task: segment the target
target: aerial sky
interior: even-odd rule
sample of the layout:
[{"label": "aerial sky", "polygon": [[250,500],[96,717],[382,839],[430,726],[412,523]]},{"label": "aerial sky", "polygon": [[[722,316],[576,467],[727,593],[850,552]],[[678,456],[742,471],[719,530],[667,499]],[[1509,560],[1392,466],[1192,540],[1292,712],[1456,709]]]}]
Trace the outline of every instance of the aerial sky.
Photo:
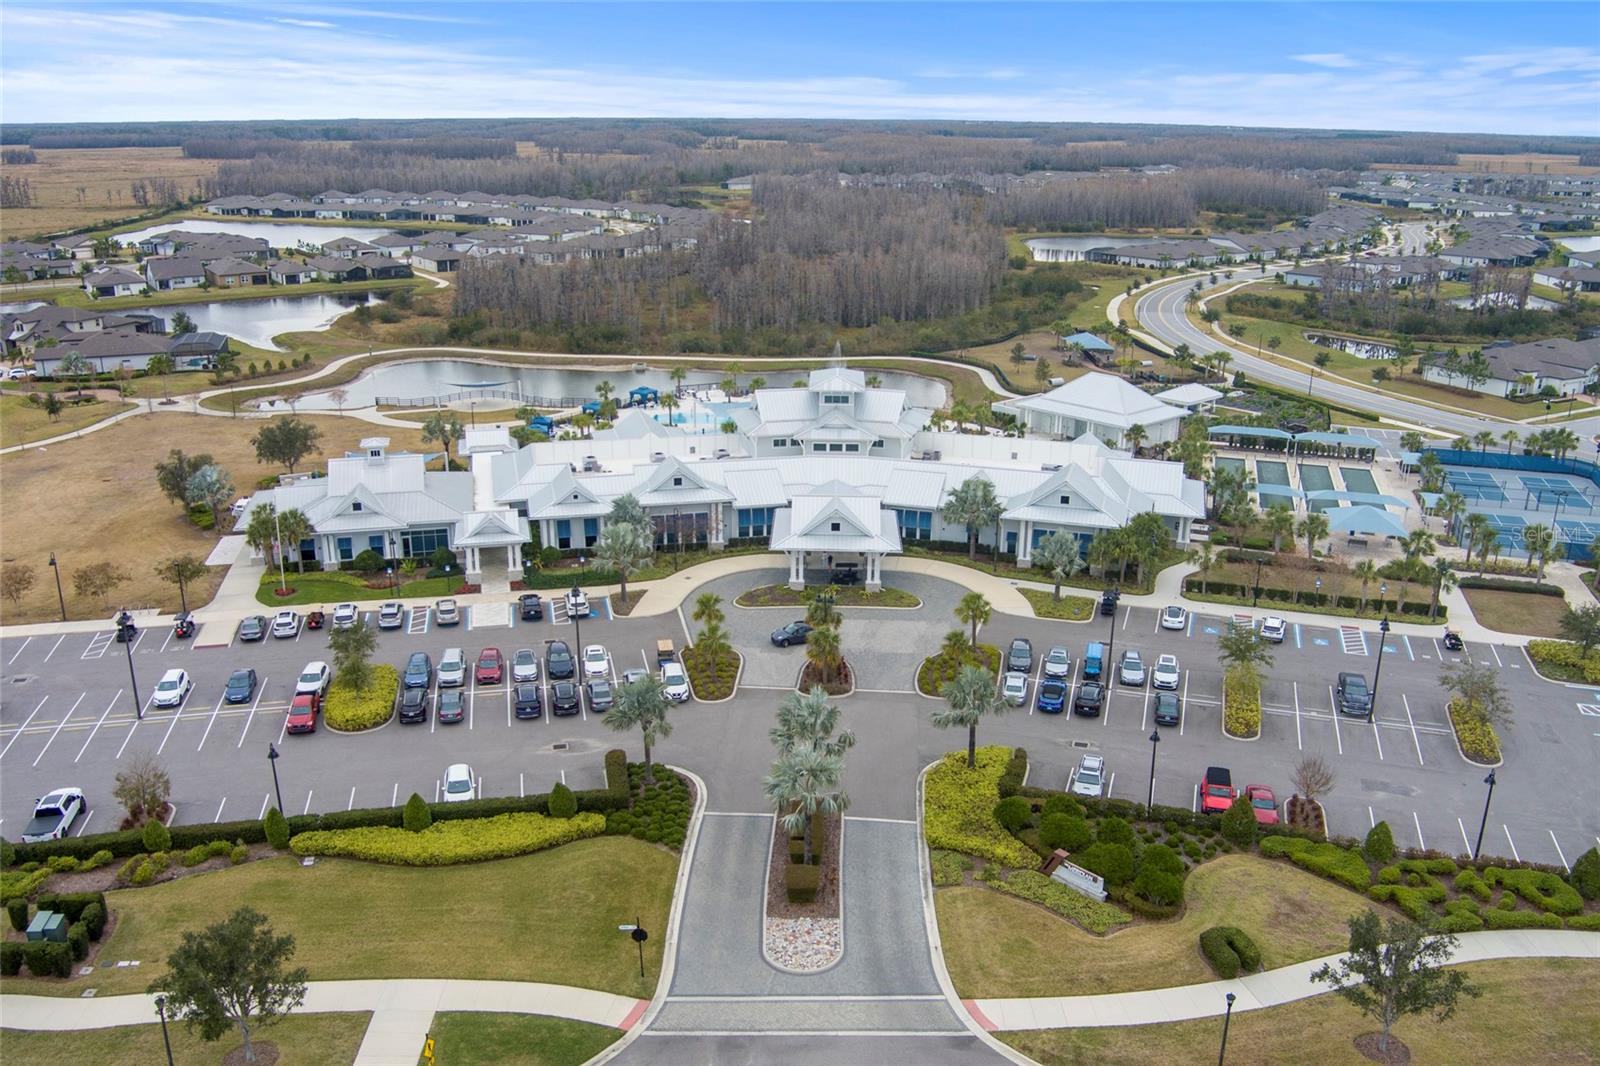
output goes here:
[{"label": "aerial sky", "polygon": [[0,119],[6,122],[371,117],[536,116],[731,116],[1145,122],[1600,135],[1600,2],[1258,3],[581,3],[328,0],[324,2],[96,2],[92,0],[7,0],[0,8]]}]

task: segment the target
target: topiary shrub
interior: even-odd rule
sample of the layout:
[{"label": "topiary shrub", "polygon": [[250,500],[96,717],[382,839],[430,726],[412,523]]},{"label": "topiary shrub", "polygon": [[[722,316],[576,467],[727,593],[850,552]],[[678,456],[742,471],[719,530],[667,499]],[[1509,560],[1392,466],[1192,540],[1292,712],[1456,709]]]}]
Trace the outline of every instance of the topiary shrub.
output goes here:
[{"label": "topiary shrub", "polygon": [[29,971],[36,976],[65,978],[71,975],[73,961],[72,950],[66,943],[46,941],[33,941],[25,945],[25,958]]},{"label": "topiary shrub", "polygon": [[5,906],[10,925],[16,932],[25,932],[29,923],[29,903],[25,897],[15,897],[6,901]]},{"label": "topiary shrub", "polygon": [[1219,977],[1226,979],[1236,978],[1240,972],[1251,972],[1260,967],[1261,959],[1259,950],[1247,934],[1235,927],[1220,926],[1207,929],[1200,934],[1199,945],[1202,954]]},{"label": "topiary shrub", "polygon": [[419,794],[413,793],[408,799],[404,807],[402,826],[405,830],[415,833],[427,829],[432,823],[432,816],[427,804]]},{"label": "topiary shrub", "polygon": [[549,794],[547,805],[549,816],[553,818],[566,819],[574,817],[577,812],[577,802],[572,792],[565,784],[557,782],[552,788]]},{"label": "topiary shrub", "polygon": [[1490,886],[1504,886],[1547,913],[1558,915],[1576,915],[1583,910],[1584,900],[1576,889],[1556,874],[1546,871],[1489,867],[1483,873],[1484,879]]},{"label": "topiary shrub", "polygon": [[1562,919],[1554,914],[1520,910],[1490,910],[1483,913],[1482,918],[1486,929],[1514,929],[1539,928],[1558,929],[1562,927]]},{"label": "topiary shrub", "polygon": [[1385,864],[1392,862],[1396,854],[1396,850],[1391,830],[1386,821],[1379,821],[1369,831],[1363,843],[1362,851],[1366,858],[1374,863]]},{"label": "topiary shrub", "polygon": [[386,568],[386,563],[382,555],[374,549],[369,548],[357,554],[351,562],[351,569],[359,573],[372,574],[382,571]]},{"label": "topiary shrub", "polygon": [[159,819],[152,819],[144,824],[142,831],[142,842],[147,853],[165,852],[171,848],[171,832]]},{"label": "topiary shrub", "polygon": [[263,822],[264,831],[269,844],[276,850],[284,850],[288,848],[290,841],[290,831],[288,823],[281,811],[274,807],[269,810]]},{"label": "topiary shrub", "polygon": [[24,960],[26,946],[25,942],[5,941],[0,943],[0,976],[15,977],[20,973]]},{"label": "topiary shrub", "polygon": [[1567,928],[1576,930],[1593,931],[1600,932],[1600,912],[1568,917],[1565,922]]},{"label": "topiary shrub", "polygon": [[785,878],[785,889],[788,902],[795,904],[806,904],[814,901],[820,883],[821,867],[814,865],[810,866],[791,864],[786,867]]},{"label": "topiary shrub", "polygon": [[1174,906],[1183,900],[1183,880],[1180,875],[1156,868],[1142,868],[1135,877],[1131,885],[1132,892],[1151,902],[1167,906]]},{"label": "topiary shrub", "polygon": [[1120,844],[1095,843],[1073,858],[1076,864],[1101,876],[1109,887],[1116,887],[1125,884],[1132,879],[1135,869],[1134,859],[1131,851],[1127,846]]},{"label": "topiary shrub", "polygon": [[82,922],[71,925],[68,929],[66,941],[72,954],[74,961],[83,961],[88,955],[90,939],[87,930]]},{"label": "topiary shrub", "polygon": [[1042,810],[1044,816],[1059,814],[1083,818],[1085,814],[1084,806],[1074,798],[1063,793],[1056,793],[1049,796],[1045,799]]},{"label": "topiary shrub", "polygon": [[207,847],[203,845],[196,845],[183,853],[180,860],[181,864],[187,868],[196,866],[210,858]]},{"label": "topiary shrub", "polygon": [[1221,818],[1220,829],[1225,839],[1241,847],[1248,847],[1254,844],[1257,838],[1258,828],[1251,800],[1241,793]]},{"label": "topiary shrub", "polygon": [[1402,879],[1401,871],[1399,866],[1386,866],[1379,871],[1377,877],[1378,883],[1382,885],[1398,885]]},{"label": "topiary shrub", "polygon": [[1180,876],[1184,873],[1184,864],[1176,851],[1170,846],[1163,844],[1152,844],[1145,847],[1139,857],[1139,871],[1148,869]]},{"label": "topiary shrub", "polygon": [[1031,806],[1027,800],[1018,796],[1011,796],[1001,800],[994,808],[994,817],[1005,830],[1015,834],[1031,821]]},{"label": "topiary shrub", "polygon": [[230,850],[228,856],[230,864],[236,866],[241,864],[247,860],[249,856],[249,850],[247,846],[241,842],[233,845]]},{"label": "topiary shrub", "polygon": [[1591,847],[1574,862],[1570,876],[1570,882],[1584,900],[1589,901],[1600,899],[1600,847]]},{"label": "topiary shrub", "polygon": [[1134,845],[1134,835],[1131,827],[1127,821],[1120,817],[1113,816],[1100,819],[1096,832],[1096,842],[1107,844],[1119,844],[1127,847],[1131,850]]},{"label": "topiary shrub", "polygon": [[1070,852],[1074,852],[1088,845],[1091,835],[1087,822],[1083,817],[1075,817],[1065,813],[1049,813],[1044,816],[1039,826],[1039,840],[1041,845],[1048,850],[1064,849]]},{"label": "topiary shrub", "polygon": [[107,912],[103,904],[96,902],[87,906],[82,913],[80,920],[91,940],[98,941],[102,935],[107,919]]}]

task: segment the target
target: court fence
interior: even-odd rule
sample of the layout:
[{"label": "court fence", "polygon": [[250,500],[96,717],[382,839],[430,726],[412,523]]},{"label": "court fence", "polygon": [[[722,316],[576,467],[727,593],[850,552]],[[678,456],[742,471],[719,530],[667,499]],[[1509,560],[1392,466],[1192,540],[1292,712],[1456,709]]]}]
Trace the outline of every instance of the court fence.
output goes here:
[{"label": "court fence", "polygon": [[[1561,517],[1563,509],[1570,508],[1592,514],[1596,503],[1600,503],[1600,464],[1573,456],[1562,457],[1439,448],[1431,450],[1445,465],[1490,470],[1500,470],[1521,475],[1561,474],[1586,480],[1591,487],[1582,491],[1581,500],[1551,487],[1521,484],[1514,487],[1525,493],[1525,502],[1534,501],[1540,506],[1529,508],[1538,512],[1546,502],[1552,505],[1552,523],[1564,545],[1566,559],[1576,562],[1592,561],[1592,543],[1600,533],[1600,520]],[[1522,549],[1520,530],[1507,525],[1500,529],[1502,538],[1518,550]],[[1498,503],[1512,503],[1504,485],[1497,483]],[[1482,494],[1463,492],[1470,497]]]}]

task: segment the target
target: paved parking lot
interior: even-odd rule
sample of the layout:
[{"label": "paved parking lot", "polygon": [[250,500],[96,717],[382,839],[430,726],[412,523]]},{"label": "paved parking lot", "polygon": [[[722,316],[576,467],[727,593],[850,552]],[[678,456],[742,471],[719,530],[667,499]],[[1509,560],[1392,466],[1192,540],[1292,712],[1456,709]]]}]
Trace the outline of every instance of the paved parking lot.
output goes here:
[{"label": "paved parking lot", "polygon": [[[293,813],[392,803],[416,791],[431,799],[446,764],[466,760],[482,777],[485,796],[542,791],[561,778],[576,788],[599,784],[602,751],[623,744],[637,757],[637,736],[612,734],[590,713],[553,719],[526,721],[511,716],[509,685],[466,687],[468,719],[459,725],[387,726],[361,735],[283,735],[292,682],[305,662],[328,657],[326,632],[246,646],[203,627],[195,642],[176,641],[164,630],[142,632],[132,651],[144,720],[136,721],[125,647],[104,633],[0,641],[0,834],[14,837],[37,795],[64,784],[86,788],[93,810],[76,832],[113,829],[120,813],[110,795],[114,774],[136,752],[156,752],[173,778],[179,821],[196,822],[258,817],[272,799],[267,743],[277,743],[284,807]],[[1339,670],[1375,674],[1379,636],[1373,626],[1292,626],[1265,679],[1263,736],[1248,743],[1221,734],[1221,672],[1214,649],[1228,616],[1194,612],[1184,632],[1160,631],[1153,608],[1125,608],[1115,618],[1113,656],[1136,647],[1149,667],[1165,651],[1181,660],[1182,723],[1161,731],[1155,785],[1158,802],[1188,806],[1206,765],[1229,766],[1237,786],[1260,781],[1286,798],[1294,765],[1309,753],[1324,756],[1338,777],[1326,804],[1332,832],[1359,836],[1377,819],[1388,820],[1399,842],[1454,852],[1470,849],[1484,805],[1484,769],[1465,763],[1454,743],[1436,673],[1452,657],[1433,639],[1390,635],[1384,651],[1376,721],[1335,716],[1331,687]],[[1498,670],[1515,707],[1484,842],[1485,852],[1560,865],[1600,841],[1600,692],[1542,682],[1519,648],[1470,643],[1463,654]],[[858,675],[858,693],[843,700],[845,724],[859,734],[846,779],[854,816],[912,818],[916,770],[961,741],[926,722],[934,702],[913,693],[915,667],[956,624],[950,610],[964,590],[955,584],[905,573],[896,582],[924,599],[918,611],[846,609],[842,644]],[[773,756],[767,736],[773,710],[800,670],[804,648],[772,648],[767,634],[800,611],[733,608],[738,590],[782,578],[776,570],[719,579],[703,587],[724,596],[731,640],[747,658],[741,693],[729,703],[678,707],[658,756],[694,769],[707,780],[714,810],[763,811],[761,781]],[[1071,623],[996,615],[982,638],[1003,647],[1016,635],[1031,639],[1036,661],[1026,706],[980,728],[980,742],[1020,744],[1031,752],[1030,782],[1060,788],[1084,751],[1105,755],[1113,796],[1143,801],[1149,782],[1152,691],[1116,686],[1097,720],[1033,711],[1040,659],[1057,642],[1071,649],[1076,676],[1088,641],[1113,642],[1108,619]],[[509,607],[480,609],[459,627],[439,628],[425,612],[413,612],[400,629],[381,632],[378,659],[401,666],[410,652],[497,647],[507,656],[550,639],[603,643],[614,673],[652,665],[657,639],[686,640],[681,617],[612,618],[603,598],[591,619],[520,622]],[[164,668],[188,669],[196,688],[177,712],[147,707],[150,693]],[[251,704],[226,705],[221,693],[229,672],[254,666],[261,683]]]}]

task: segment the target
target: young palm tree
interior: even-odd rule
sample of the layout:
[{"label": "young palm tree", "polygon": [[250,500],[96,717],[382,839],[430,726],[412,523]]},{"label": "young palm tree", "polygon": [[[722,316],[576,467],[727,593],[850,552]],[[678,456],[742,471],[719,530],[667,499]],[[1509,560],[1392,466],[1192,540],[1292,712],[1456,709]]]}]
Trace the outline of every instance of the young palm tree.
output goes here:
[{"label": "young palm tree", "polygon": [[830,585],[815,592],[810,598],[806,610],[805,621],[815,628],[836,627],[841,623],[841,616],[835,605],[838,594],[837,587]]},{"label": "young palm tree", "polygon": [[1480,513],[1474,513],[1467,516],[1462,537],[1463,546],[1466,552],[1466,562],[1469,566],[1474,553],[1481,549],[1485,552],[1485,561],[1488,553],[1484,542],[1495,535],[1495,530],[1487,517]]},{"label": "young palm tree", "polygon": [[970,626],[970,646],[976,649],[978,628],[988,623],[992,617],[993,607],[982,594],[974,591],[964,594],[954,609],[954,614],[958,621]]},{"label": "young palm tree", "polygon": [[1298,523],[1297,530],[1298,535],[1306,538],[1308,558],[1314,557],[1314,547],[1316,542],[1326,537],[1329,532],[1329,519],[1325,513],[1314,512],[1309,514]]},{"label": "young palm tree", "polygon": [[643,527],[626,522],[607,522],[596,545],[594,558],[597,564],[617,572],[621,589],[621,596],[624,603],[628,601],[627,578],[636,570],[648,563],[653,554],[652,538]]},{"label": "young palm tree", "polygon": [[1432,591],[1429,618],[1435,618],[1442,594],[1453,590],[1458,584],[1457,574],[1447,559],[1441,557],[1435,559],[1431,568]]},{"label": "young palm tree", "polygon": [[969,657],[971,649],[966,633],[960,629],[949,630],[941,643],[940,656],[953,661],[966,661]]},{"label": "young palm tree", "polygon": [[1556,553],[1560,547],[1555,531],[1549,525],[1535,524],[1523,528],[1523,541],[1531,561],[1537,560],[1538,576],[1543,580],[1547,563]]},{"label": "young palm tree", "polygon": [[841,711],[820,687],[813,687],[808,693],[793,692],[786,694],[780,702],[777,713],[777,724],[769,732],[769,737],[781,752],[808,750],[839,757],[856,744],[853,732],[846,730],[834,735]]},{"label": "young palm tree", "polygon": [[1295,520],[1292,508],[1287,503],[1275,502],[1266,510],[1265,523],[1272,537],[1272,550],[1276,554],[1281,552],[1283,539],[1294,537]]},{"label": "young palm tree", "polygon": [[725,620],[725,616],[720,606],[722,601],[720,596],[713,593],[707,592],[698,596],[691,616],[694,621],[704,624],[715,622],[719,623]]},{"label": "young palm tree", "polygon": [[1378,577],[1378,566],[1373,560],[1364,559],[1353,567],[1353,574],[1360,579],[1360,592],[1358,614],[1364,613],[1366,603],[1369,584]]},{"label": "young palm tree", "polygon": [[1032,560],[1035,566],[1050,574],[1054,582],[1053,600],[1060,600],[1062,582],[1083,569],[1085,565],[1076,538],[1063,533],[1053,532],[1042,538],[1032,551]]},{"label": "young palm tree", "polygon": [[978,665],[967,665],[941,690],[946,704],[932,711],[931,723],[938,728],[965,727],[968,731],[968,768],[975,768],[976,728],[983,717],[1002,714],[1010,708],[997,688],[995,675]]},{"label": "young palm tree", "polygon": [[1124,433],[1124,439],[1130,451],[1137,452],[1148,438],[1148,432],[1142,424],[1135,423],[1129,426]]},{"label": "young palm tree", "polygon": [[1447,534],[1453,537],[1457,536],[1456,521],[1467,510],[1467,501],[1464,495],[1454,489],[1444,492],[1437,505],[1436,510],[1445,521]]},{"label": "young palm tree", "polygon": [[1477,530],[1474,534],[1474,545],[1479,553],[1480,576],[1486,571],[1489,561],[1489,554],[1493,551],[1497,556],[1500,546],[1500,539],[1498,531],[1492,526],[1486,525]]},{"label": "young palm tree", "polygon": [[1405,560],[1410,562],[1422,557],[1432,555],[1435,549],[1435,538],[1431,533],[1425,530],[1419,529],[1412,531],[1403,538],[1401,545]]},{"label": "young palm tree", "polygon": [[1479,451],[1485,452],[1494,445],[1497,439],[1494,433],[1485,429],[1473,435],[1472,442],[1477,447]]},{"label": "young palm tree", "polygon": [[840,660],[840,641],[837,629],[825,626],[814,630],[807,636],[806,653],[807,660],[812,663],[824,683],[831,683],[835,678]]},{"label": "young palm tree", "polygon": [[838,786],[843,770],[843,761],[839,756],[811,750],[797,749],[780,755],[763,782],[764,792],[778,814],[780,823],[790,835],[798,832],[802,835],[804,862],[809,865],[812,858],[811,818],[816,812],[831,815],[847,810],[849,798]]},{"label": "young palm tree", "polygon": [[657,740],[670,737],[671,725],[667,718],[668,704],[658,677],[648,674],[644,677],[619,688],[614,704],[602,717],[602,723],[614,731],[625,732],[635,729],[641,730],[645,768],[644,781],[654,785],[652,749]]},{"label": "young palm tree", "polygon": [[1203,597],[1207,592],[1207,580],[1209,572],[1214,566],[1217,560],[1215,549],[1208,543],[1203,543],[1190,552],[1190,559],[1196,566],[1201,579]]},{"label": "young palm tree", "polygon": [[720,663],[720,659],[732,648],[721,622],[713,620],[704,624],[695,643],[695,648],[709,659],[711,668],[714,675]]}]

